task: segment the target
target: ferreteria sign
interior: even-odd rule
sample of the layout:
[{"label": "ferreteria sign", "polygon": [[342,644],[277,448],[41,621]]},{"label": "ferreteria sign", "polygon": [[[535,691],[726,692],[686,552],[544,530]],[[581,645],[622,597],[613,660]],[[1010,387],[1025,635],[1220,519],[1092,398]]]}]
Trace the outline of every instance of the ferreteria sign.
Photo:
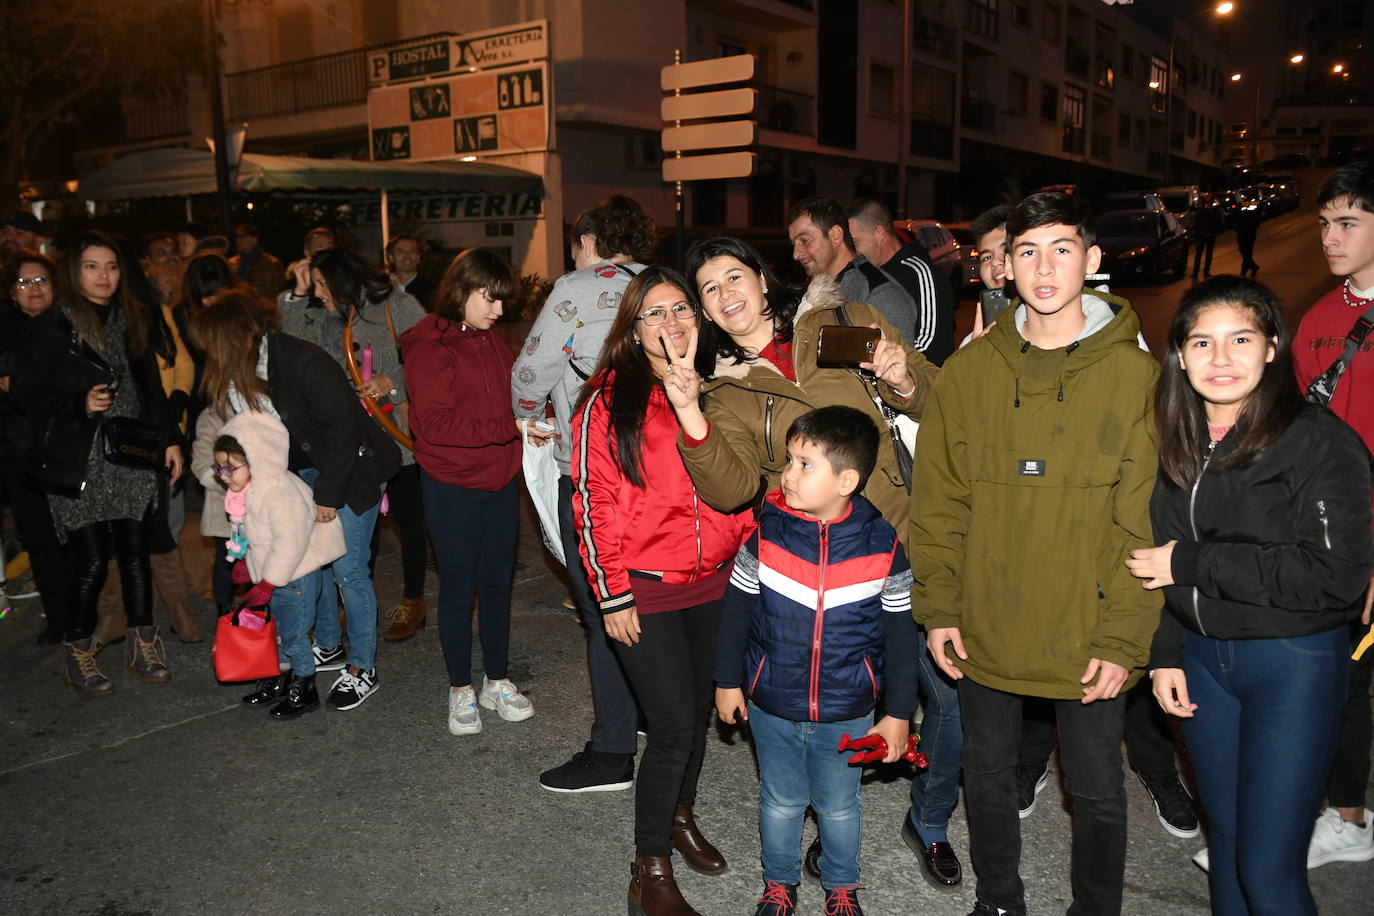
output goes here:
[{"label": "ferreteria sign", "polygon": [[543,59],[548,56],[548,37],[547,20],[538,20],[477,32],[433,37],[369,52],[367,58],[367,75],[369,86],[448,75]]},{"label": "ferreteria sign", "polygon": [[[487,192],[473,191],[453,194],[415,196],[391,194],[388,201],[388,214],[392,224],[444,223],[501,220],[534,220],[542,217],[542,195],[534,191]],[[353,223],[358,226],[372,226],[380,223],[381,213],[380,202],[375,197],[355,201],[352,207]]]}]

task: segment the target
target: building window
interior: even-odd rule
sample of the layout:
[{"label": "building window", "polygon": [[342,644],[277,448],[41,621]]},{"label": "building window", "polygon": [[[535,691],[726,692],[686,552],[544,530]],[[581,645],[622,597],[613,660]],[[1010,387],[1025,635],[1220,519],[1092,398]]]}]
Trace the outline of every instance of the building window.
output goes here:
[{"label": "building window", "polygon": [[1098,87],[1113,90],[1115,82],[1115,73],[1110,57],[1103,55],[1097,58],[1095,68],[1095,82]]},{"label": "building window", "polygon": [[1010,9],[1011,20],[1014,25],[1028,31],[1032,28],[1031,0],[1011,0]]},{"label": "building window", "polygon": [[1044,2],[1042,17],[1042,37],[1047,41],[1054,44],[1058,44],[1061,38],[1062,30],[1062,7],[1059,2],[1050,2]]},{"label": "building window", "polygon": [[1042,120],[1053,123],[1057,120],[1058,112],[1058,88],[1050,83],[1042,83],[1041,90],[1040,115]]},{"label": "building window", "polygon": [[999,0],[964,0],[964,28],[968,31],[991,40],[996,40],[998,36],[998,24]]},{"label": "building window", "polygon": [[1131,141],[1131,135],[1132,119],[1127,113],[1119,113],[1118,120],[1118,144],[1124,147],[1129,145]]},{"label": "building window", "polygon": [[1082,154],[1085,148],[1084,128],[1085,112],[1085,94],[1083,90],[1067,84],[1064,88],[1061,148],[1063,152]]},{"label": "building window", "polygon": [[1197,112],[1191,108],[1187,110],[1186,119],[1186,127],[1187,137],[1191,139],[1197,137],[1198,129],[1198,119]]},{"label": "building window", "polygon": [[1128,80],[1133,77],[1133,69],[1134,53],[1129,49],[1123,49],[1121,64],[1121,75]]},{"label": "building window", "polygon": [[1150,67],[1150,78],[1148,87],[1151,91],[1151,109],[1156,112],[1165,113],[1168,87],[1168,62],[1158,57],[1152,57]]},{"label": "building window", "polygon": [[870,60],[869,74],[868,110],[870,114],[890,116],[898,114],[897,68]]},{"label": "building window", "polygon": [[911,155],[951,160],[954,148],[955,100],[955,74],[944,70],[915,64],[912,69],[911,106]]},{"label": "building window", "polygon": [[1029,80],[1025,73],[1014,69],[1008,69],[1008,110],[1010,114],[1023,116],[1028,113]]},{"label": "building window", "polygon": [[1144,119],[1136,118],[1134,121],[1134,138],[1133,145],[1136,150],[1144,150],[1146,141],[1146,124]]}]

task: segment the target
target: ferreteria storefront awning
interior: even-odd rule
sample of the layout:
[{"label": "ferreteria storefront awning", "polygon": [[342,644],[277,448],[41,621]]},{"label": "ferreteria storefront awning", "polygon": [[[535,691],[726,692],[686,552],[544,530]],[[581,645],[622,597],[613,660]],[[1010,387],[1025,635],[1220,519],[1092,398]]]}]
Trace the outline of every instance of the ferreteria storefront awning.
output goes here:
[{"label": "ferreteria storefront awning", "polygon": [[[480,161],[399,163],[280,156],[246,153],[241,158],[235,187],[238,192],[259,193],[300,190],[333,191],[345,190],[442,192],[453,195],[498,194],[511,197],[513,208],[538,212],[543,196],[542,178],[533,173]],[[164,148],[129,154],[80,178],[77,194],[83,199],[97,201],[211,194],[216,192],[213,155],[209,151],[180,148]]]}]

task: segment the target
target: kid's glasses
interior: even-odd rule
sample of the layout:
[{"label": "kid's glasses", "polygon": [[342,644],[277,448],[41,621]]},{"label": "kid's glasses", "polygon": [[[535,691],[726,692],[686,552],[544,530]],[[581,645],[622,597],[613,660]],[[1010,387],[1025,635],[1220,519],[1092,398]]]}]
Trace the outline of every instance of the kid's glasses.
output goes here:
[{"label": "kid's glasses", "polygon": [[238,470],[248,465],[222,465],[212,464],[211,469],[217,476],[224,477],[230,476]]}]

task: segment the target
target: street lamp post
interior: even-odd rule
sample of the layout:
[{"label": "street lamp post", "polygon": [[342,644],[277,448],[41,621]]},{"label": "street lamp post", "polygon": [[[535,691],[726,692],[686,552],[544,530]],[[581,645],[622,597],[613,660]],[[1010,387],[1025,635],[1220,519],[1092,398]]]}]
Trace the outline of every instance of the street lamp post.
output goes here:
[{"label": "street lamp post", "polygon": [[[1166,117],[1164,179],[1165,186],[1171,184],[1172,136],[1172,119],[1174,80],[1175,52],[1177,33],[1170,16],[1170,38],[1168,66],[1165,82],[1166,92]],[[1193,19],[1210,12],[1220,16],[1229,15],[1235,8],[1234,2],[1219,2],[1215,6],[1192,13],[1181,20],[1181,24],[1185,25]],[[1184,92],[1187,88],[1185,80]]]},{"label": "street lamp post", "polygon": [[211,132],[216,177],[217,207],[220,231],[227,237],[231,237],[231,192],[227,145],[225,141],[224,118],[216,28],[216,0],[204,0],[204,40],[207,59],[207,83],[210,104]]}]

